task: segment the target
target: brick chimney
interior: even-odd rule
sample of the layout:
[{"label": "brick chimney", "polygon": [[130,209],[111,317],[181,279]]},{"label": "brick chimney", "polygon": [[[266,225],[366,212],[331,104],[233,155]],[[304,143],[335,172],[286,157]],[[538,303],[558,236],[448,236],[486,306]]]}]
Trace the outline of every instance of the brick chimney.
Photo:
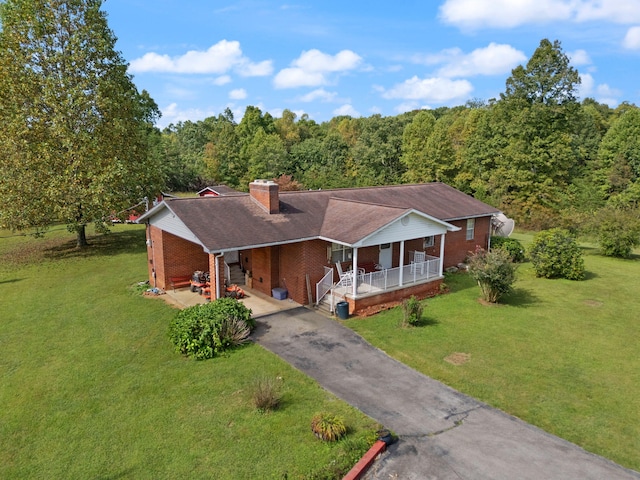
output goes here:
[{"label": "brick chimney", "polygon": [[274,214],[279,213],[279,187],[277,183],[269,180],[258,179],[250,183],[249,188],[251,198],[264,208],[269,214]]}]

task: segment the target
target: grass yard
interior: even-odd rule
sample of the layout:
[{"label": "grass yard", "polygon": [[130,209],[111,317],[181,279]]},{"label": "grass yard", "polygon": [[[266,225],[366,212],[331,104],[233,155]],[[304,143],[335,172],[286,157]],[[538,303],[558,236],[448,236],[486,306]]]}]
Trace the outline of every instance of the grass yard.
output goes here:
[{"label": "grass yard", "polygon": [[[52,232],[43,239],[10,236],[10,232],[0,232],[0,464],[0,479],[64,478],[69,479],[141,479],[210,478],[225,479],[304,478],[329,470],[343,452],[349,452],[351,465],[366,451],[365,436],[368,440],[378,427],[372,420],[336,398],[260,346],[250,344],[223,357],[201,362],[186,359],[174,352],[167,338],[167,326],[176,311],[159,299],[149,299],[133,293],[129,286],[147,278],[143,226],[115,226],[111,235],[89,238],[93,245],[87,252],[76,251],[73,236],[63,230]],[[249,389],[254,379],[260,374],[283,377],[283,404],[279,410],[264,415],[251,405]],[[345,441],[328,446],[311,435],[310,424],[313,414],[323,409],[343,416],[351,432]]]},{"label": "grass yard", "polygon": [[[478,302],[480,290],[467,274],[453,274],[446,279],[452,293],[425,301],[423,326],[399,329],[401,310],[397,308],[369,318],[348,320],[346,324],[373,344],[404,363],[463,392],[629,468],[640,470],[640,345],[639,296],[640,258],[621,260],[599,256],[595,248],[586,246],[585,251],[586,281],[536,279],[530,263],[520,265],[514,294],[501,299],[501,305],[485,306]],[[526,235],[514,235],[525,244],[532,238]]]}]

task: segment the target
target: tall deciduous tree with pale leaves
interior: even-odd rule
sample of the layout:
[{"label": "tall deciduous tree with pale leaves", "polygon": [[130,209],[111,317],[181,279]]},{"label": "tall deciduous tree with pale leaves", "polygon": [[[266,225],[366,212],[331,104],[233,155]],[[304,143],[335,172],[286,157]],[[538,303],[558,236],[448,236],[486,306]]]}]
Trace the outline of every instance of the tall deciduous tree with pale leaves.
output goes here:
[{"label": "tall deciduous tree with pale leaves", "polygon": [[130,206],[161,187],[161,175],[148,154],[148,132],[159,113],[155,104],[145,92],[139,94],[127,70],[127,64],[115,48],[116,38],[108,26],[106,15],[101,9],[102,0],[6,0],[0,4],[0,196],[0,226],[17,230],[35,229],[40,232],[55,223],[64,223],[77,233],[78,246],[86,245],[85,226]]}]

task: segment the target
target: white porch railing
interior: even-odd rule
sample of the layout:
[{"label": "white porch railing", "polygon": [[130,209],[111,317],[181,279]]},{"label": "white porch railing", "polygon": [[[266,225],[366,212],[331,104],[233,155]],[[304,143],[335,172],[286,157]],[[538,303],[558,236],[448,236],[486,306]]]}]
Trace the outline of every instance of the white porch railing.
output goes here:
[{"label": "white porch railing", "polygon": [[[416,262],[400,267],[382,270],[356,275],[357,286],[356,291],[356,296],[361,295],[367,295],[377,293],[381,293],[388,290],[396,289],[401,286],[410,286],[418,283],[422,283],[431,279],[439,277],[440,268],[440,258],[436,257],[427,256],[424,262]],[[336,283],[333,289],[334,293],[345,295],[353,294],[353,288],[351,282],[340,282]],[[402,271],[402,285],[400,283]]]},{"label": "white porch railing", "polygon": [[316,285],[316,305],[319,304],[326,294],[332,289],[333,285],[333,269],[327,269],[327,273],[325,275]]}]

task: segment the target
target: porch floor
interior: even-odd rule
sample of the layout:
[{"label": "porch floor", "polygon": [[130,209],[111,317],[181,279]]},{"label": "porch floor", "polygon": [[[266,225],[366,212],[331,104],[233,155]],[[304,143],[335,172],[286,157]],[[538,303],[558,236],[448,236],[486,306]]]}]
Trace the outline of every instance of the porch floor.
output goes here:
[{"label": "porch floor", "polygon": [[[246,307],[251,309],[254,318],[299,307],[301,305],[290,299],[278,300],[255,290],[241,286],[246,295],[244,299],[239,299]],[[206,303],[205,299],[202,295],[192,292],[187,288],[172,290],[167,290],[165,294],[159,296],[169,303],[181,309],[200,304]]]}]

